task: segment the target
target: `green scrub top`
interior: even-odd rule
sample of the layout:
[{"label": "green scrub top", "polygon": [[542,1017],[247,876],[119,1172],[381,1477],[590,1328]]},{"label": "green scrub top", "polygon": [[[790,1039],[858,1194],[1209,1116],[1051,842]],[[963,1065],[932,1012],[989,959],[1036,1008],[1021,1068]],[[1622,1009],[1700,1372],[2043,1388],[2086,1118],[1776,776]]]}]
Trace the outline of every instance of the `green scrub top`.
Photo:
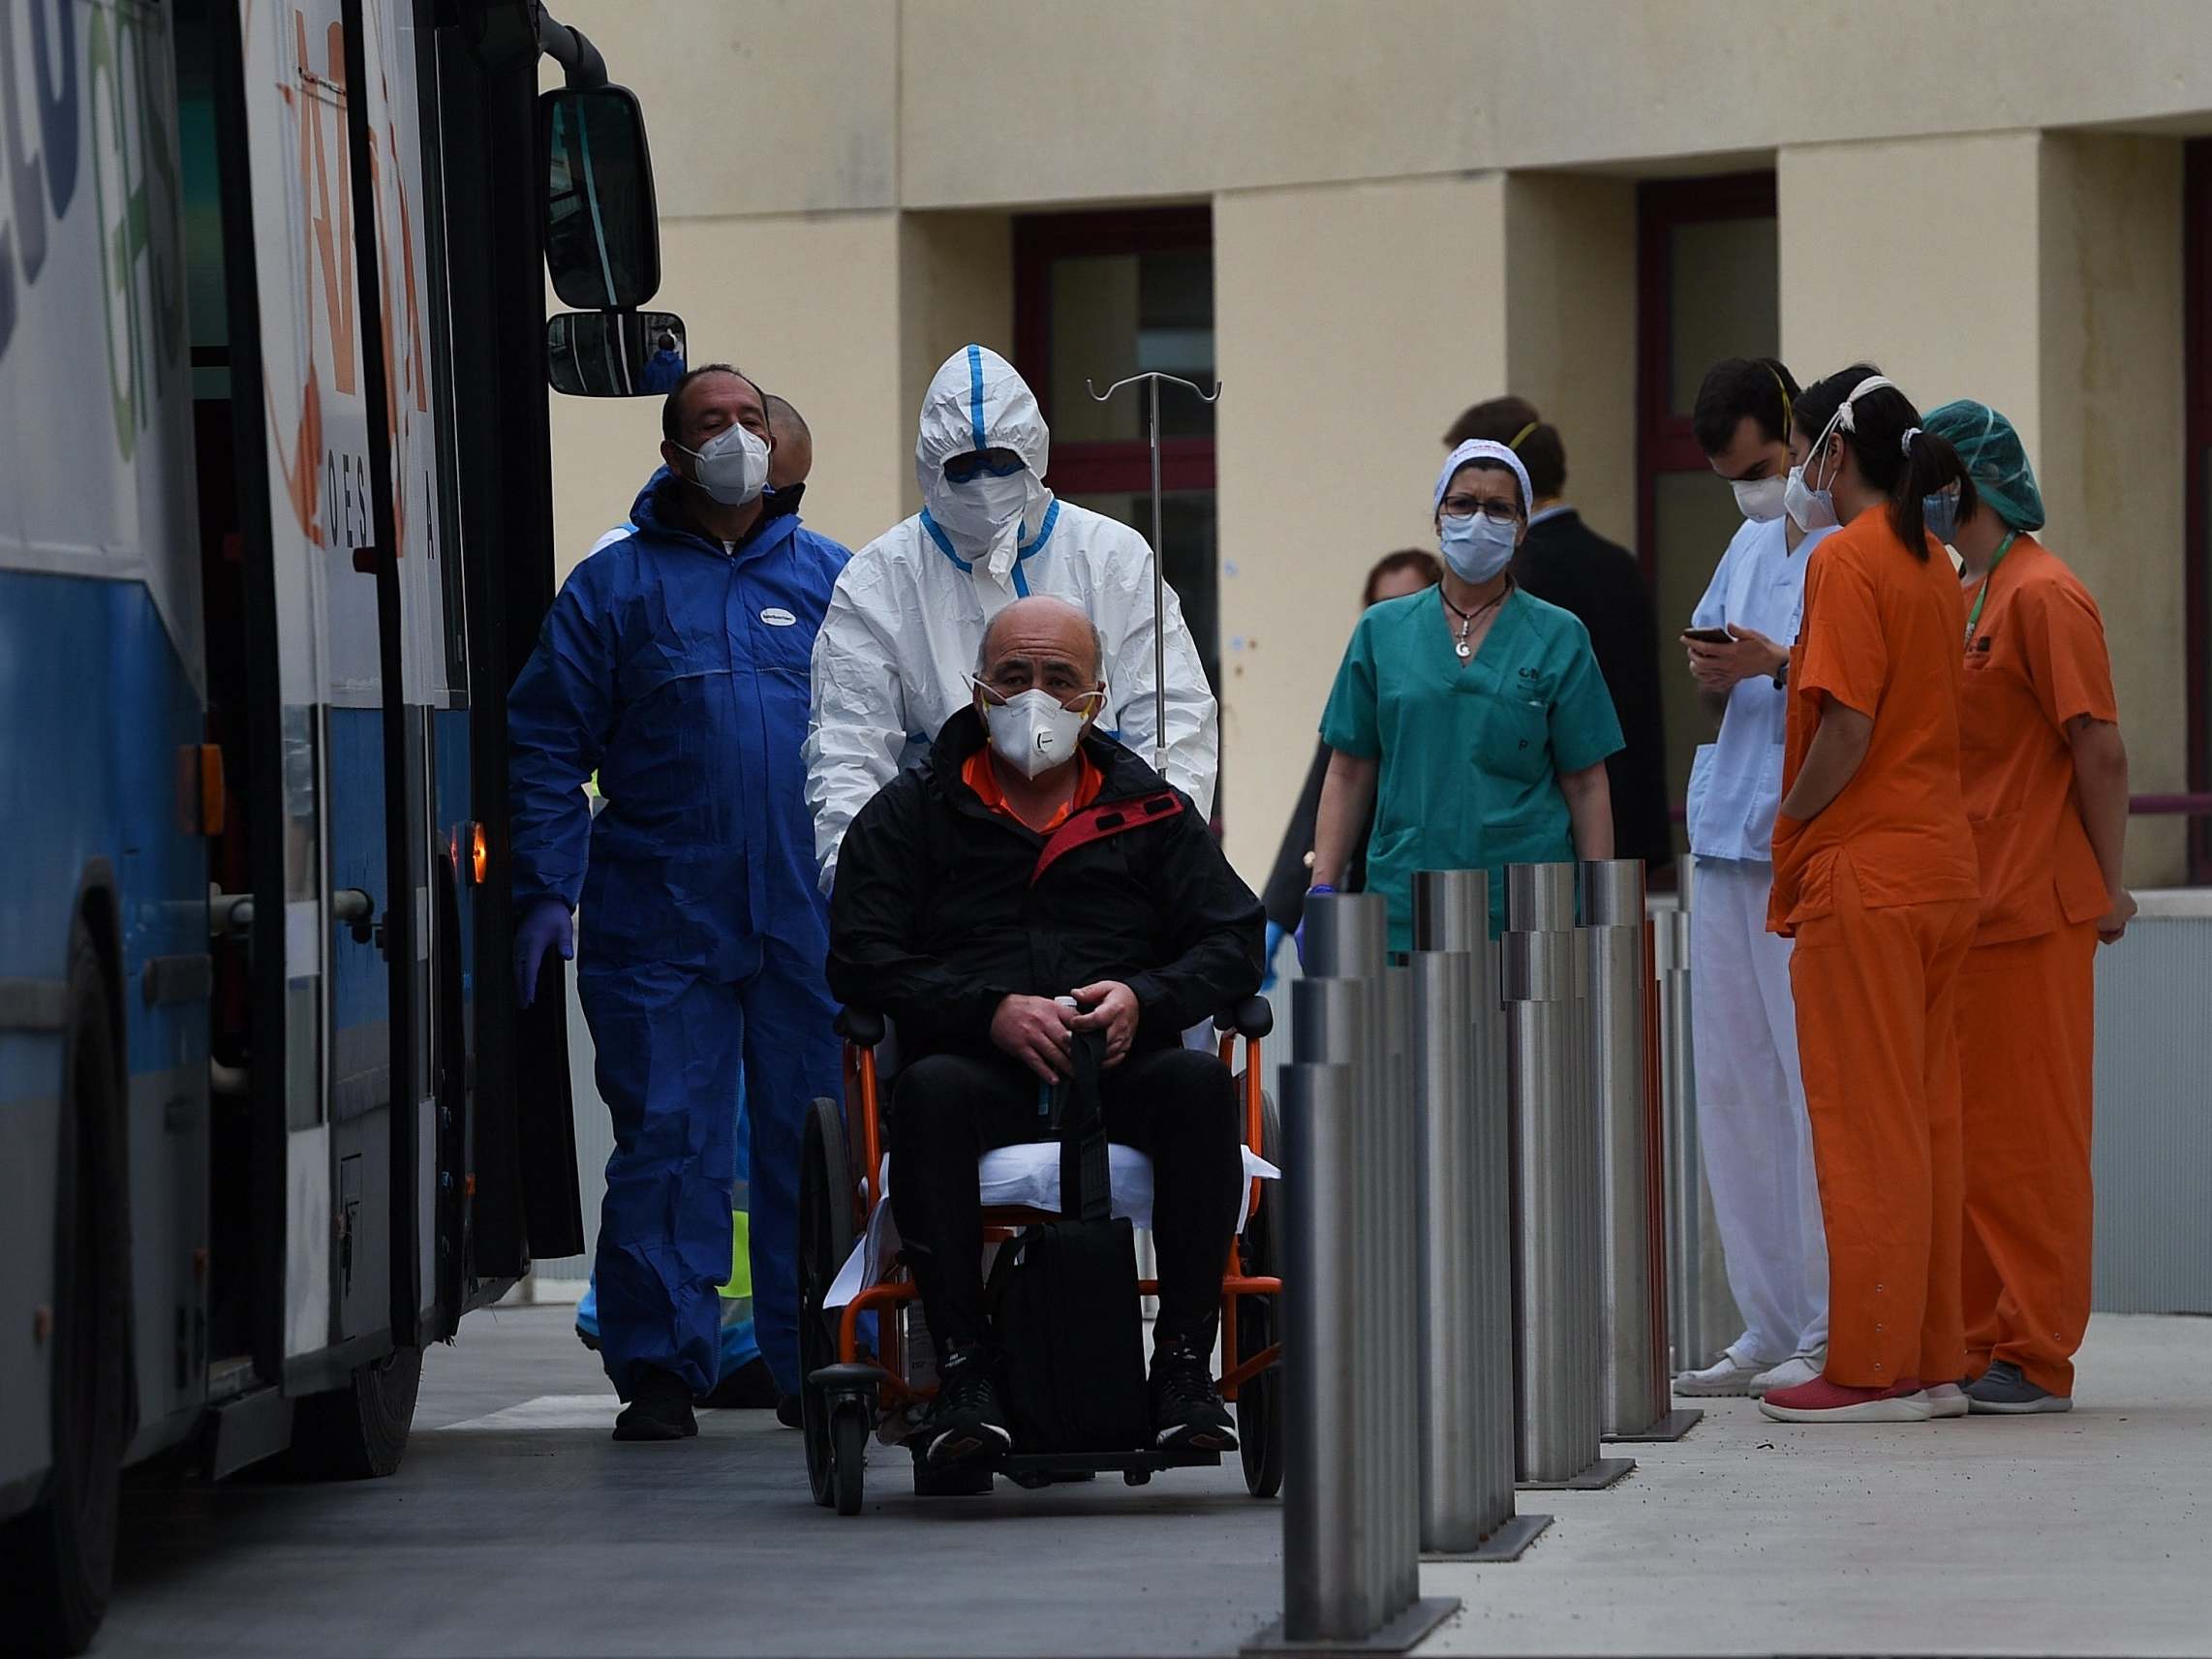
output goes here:
[{"label": "green scrub top", "polygon": [[1367,850],[1367,886],[1387,900],[1391,951],[1412,950],[1411,880],[1418,870],[1483,869],[1490,875],[1491,933],[1503,931],[1505,865],[1573,860],[1570,816],[1557,776],[1598,764],[1624,746],[1621,728],[1582,622],[1570,612],[1515,590],[1505,599],[1471,662],[1459,662],[1437,587],[1368,608],[1354,632],[1324,713],[1320,733],[1325,744],[1353,757],[1380,759],[1373,828]]}]

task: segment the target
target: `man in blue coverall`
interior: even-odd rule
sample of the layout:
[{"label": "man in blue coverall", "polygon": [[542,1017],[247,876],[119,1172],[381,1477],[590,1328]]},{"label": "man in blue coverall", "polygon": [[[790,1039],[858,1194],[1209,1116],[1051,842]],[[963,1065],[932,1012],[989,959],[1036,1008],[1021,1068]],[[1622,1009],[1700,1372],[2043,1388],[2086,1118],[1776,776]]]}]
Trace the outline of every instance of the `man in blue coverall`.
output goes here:
[{"label": "man in blue coverall", "polygon": [[[727,364],[690,371],[663,405],[663,463],[632,506],[633,533],[593,553],[568,578],[508,700],[517,1000],[529,1005],[547,951],[572,956],[576,905],[588,913],[578,987],[615,1132],[595,1268],[602,1361],[623,1400],[616,1439],[674,1439],[696,1433],[691,1401],[715,1386],[719,1359],[718,1288],[730,1273],[735,1101],[742,1067],[750,1127],[751,1252],[757,1337],[780,1390],[797,1391],[796,1211],[801,1124],[810,1100],[840,1094],[840,1049],[822,971],[827,942],[800,756],[809,716],[811,649],[846,549],[762,507],[771,442],[760,390]],[[582,787],[596,770],[605,806],[593,819]]]}]

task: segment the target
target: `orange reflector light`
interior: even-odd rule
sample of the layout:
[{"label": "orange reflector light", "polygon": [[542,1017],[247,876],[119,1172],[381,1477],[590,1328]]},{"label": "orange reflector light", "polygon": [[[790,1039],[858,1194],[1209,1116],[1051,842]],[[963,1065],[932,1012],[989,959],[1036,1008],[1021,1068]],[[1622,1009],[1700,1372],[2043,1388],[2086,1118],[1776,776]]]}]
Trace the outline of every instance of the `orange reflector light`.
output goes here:
[{"label": "orange reflector light", "polygon": [[471,824],[471,842],[470,866],[472,884],[481,885],[485,879],[488,864],[488,841],[482,824],[478,822]]}]

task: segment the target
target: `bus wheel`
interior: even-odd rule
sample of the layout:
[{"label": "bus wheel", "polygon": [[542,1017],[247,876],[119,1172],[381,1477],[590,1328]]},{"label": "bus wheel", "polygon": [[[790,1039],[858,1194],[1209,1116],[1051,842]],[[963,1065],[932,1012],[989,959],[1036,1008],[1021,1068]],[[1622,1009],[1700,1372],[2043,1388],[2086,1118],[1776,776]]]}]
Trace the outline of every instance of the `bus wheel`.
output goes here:
[{"label": "bus wheel", "polygon": [[129,1337],[127,1243],[123,1207],[111,1201],[121,1171],[121,1089],[108,994],[91,940],[80,934],[73,941],[59,1140],[52,1347],[51,1466],[40,1503],[0,1530],[0,1607],[11,1635],[33,1653],[79,1654],[89,1645],[107,1608],[114,1565],[122,1459],[129,1434],[126,1357]]},{"label": "bus wheel", "polygon": [[419,1347],[407,1347],[353,1369],[350,1380],[339,1388],[298,1399],[288,1463],[292,1473],[312,1479],[350,1480],[383,1477],[395,1472],[403,1459],[416,1400],[423,1356]]}]

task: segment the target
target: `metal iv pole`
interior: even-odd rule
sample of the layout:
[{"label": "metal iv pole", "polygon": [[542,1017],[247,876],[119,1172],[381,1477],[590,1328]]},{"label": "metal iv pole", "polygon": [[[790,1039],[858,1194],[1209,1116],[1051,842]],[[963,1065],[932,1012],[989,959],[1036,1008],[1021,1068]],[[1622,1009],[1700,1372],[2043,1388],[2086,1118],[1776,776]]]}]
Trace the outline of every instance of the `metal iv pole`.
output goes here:
[{"label": "metal iv pole", "polygon": [[1161,457],[1159,422],[1159,388],[1162,381],[1184,386],[1208,405],[1216,402],[1223,388],[1217,379],[1211,394],[1186,379],[1152,370],[1114,383],[1101,393],[1087,377],[1085,389],[1096,402],[1105,403],[1122,388],[1146,382],[1148,387],[1152,510],[1151,543],[1154,595],[1154,676],[1155,729],[1152,761],[1154,772],[1166,778],[1165,683],[1164,666],[1164,575],[1163,571]]}]

